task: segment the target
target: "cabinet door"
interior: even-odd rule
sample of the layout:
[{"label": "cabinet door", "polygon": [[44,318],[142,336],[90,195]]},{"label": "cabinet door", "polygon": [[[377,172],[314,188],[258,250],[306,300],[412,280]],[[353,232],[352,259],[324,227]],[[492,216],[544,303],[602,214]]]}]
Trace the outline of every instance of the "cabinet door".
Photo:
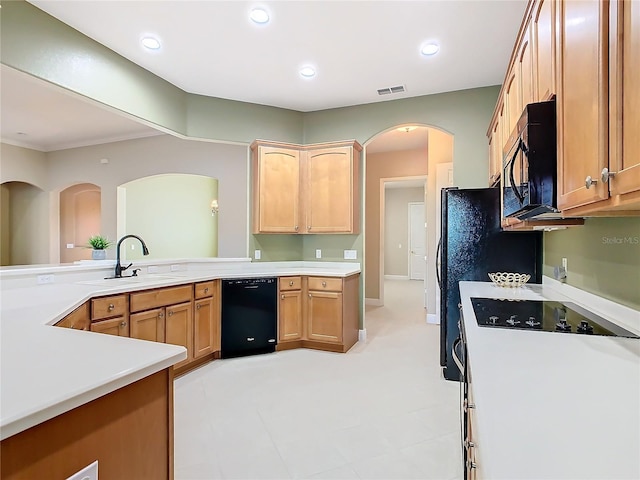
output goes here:
[{"label": "cabinet door", "polygon": [[532,38],[534,74],[534,93],[535,101],[543,101],[547,100],[556,93],[555,82],[555,44],[554,40],[555,36],[555,0],[539,0],[537,4],[534,8],[532,20]]},{"label": "cabinet door", "polygon": [[342,328],[343,324],[342,311],[342,293],[332,292],[324,292],[310,291],[308,294],[308,310],[307,314],[308,330],[308,339],[325,342],[338,343],[342,343]]},{"label": "cabinet door", "polygon": [[306,233],[350,233],[354,231],[354,173],[351,147],[337,147],[306,151],[307,180],[306,197],[307,206],[306,213]]},{"label": "cabinet door", "polygon": [[523,33],[517,59],[519,71],[518,73],[520,85],[520,111],[516,119],[517,122],[525,106],[534,101],[533,84],[533,63],[530,33],[530,27],[527,27]]},{"label": "cabinet door", "polygon": [[295,233],[299,232],[300,210],[300,154],[299,150],[262,146],[258,146],[257,160],[254,164],[254,233]]},{"label": "cabinet door", "polygon": [[640,1],[620,0],[611,2],[611,43],[610,126],[610,171],[616,175],[608,181],[611,195],[626,194],[640,190]]},{"label": "cabinet door", "polygon": [[115,317],[115,318],[98,322],[92,323],[90,330],[94,332],[118,336],[129,336],[129,325],[126,316],[122,316],[120,317]]},{"label": "cabinet door", "polygon": [[505,91],[506,125],[506,142],[510,143],[510,138],[513,133],[518,120],[522,112],[522,108],[519,95],[518,80],[516,73],[518,65],[514,63],[514,67],[507,78]]},{"label": "cabinet door", "polygon": [[207,298],[195,301],[194,312],[194,359],[215,352],[214,348],[215,340],[219,335],[217,324],[218,315],[215,314],[214,307],[214,298]]},{"label": "cabinet door", "polygon": [[187,349],[187,358],[173,366],[176,368],[186,364],[193,358],[192,310],[193,306],[192,301],[180,304],[166,307],[165,322],[166,320],[165,343],[183,346]]},{"label": "cabinet door", "polygon": [[[558,3],[558,61],[559,65],[558,84],[558,207],[563,210],[608,198],[608,186],[600,180],[600,173],[608,164],[608,35],[607,12],[608,2],[573,0]],[[587,188],[589,178],[598,181]]]},{"label": "cabinet door", "polygon": [[278,335],[279,342],[284,342],[292,340],[300,340],[302,337],[302,319],[303,315],[302,306],[302,290],[293,291],[281,291],[280,295],[279,306]]},{"label": "cabinet door", "polygon": [[158,342],[165,342],[165,313],[164,308],[160,308],[137,313],[131,314],[129,319],[130,325],[130,336],[134,338]]}]

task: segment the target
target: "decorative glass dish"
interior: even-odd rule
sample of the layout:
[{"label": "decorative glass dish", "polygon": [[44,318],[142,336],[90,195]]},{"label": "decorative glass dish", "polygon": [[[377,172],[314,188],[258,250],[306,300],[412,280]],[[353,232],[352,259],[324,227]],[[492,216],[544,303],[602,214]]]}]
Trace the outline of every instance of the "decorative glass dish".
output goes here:
[{"label": "decorative glass dish", "polygon": [[504,272],[498,272],[494,273],[488,273],[488,275],[493,282],[497,285],[501,287],[514,288],[523,286],[530,278],[530,274],[524,274]]}]

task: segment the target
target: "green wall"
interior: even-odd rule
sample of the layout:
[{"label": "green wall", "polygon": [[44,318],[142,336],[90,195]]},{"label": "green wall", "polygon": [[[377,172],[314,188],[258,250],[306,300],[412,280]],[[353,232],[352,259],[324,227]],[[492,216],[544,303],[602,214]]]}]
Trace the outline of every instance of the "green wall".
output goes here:
[{"label": "green wall", "polygon": [[567,258],[567,283],[571,285],[636,309],[640,309],[640,218],[588,218],[583,227],[575,227],[560,231],[548,232],[544,234],[544,262],[543,273],[553,278],[553,267],[561,264],[561,258]]}]

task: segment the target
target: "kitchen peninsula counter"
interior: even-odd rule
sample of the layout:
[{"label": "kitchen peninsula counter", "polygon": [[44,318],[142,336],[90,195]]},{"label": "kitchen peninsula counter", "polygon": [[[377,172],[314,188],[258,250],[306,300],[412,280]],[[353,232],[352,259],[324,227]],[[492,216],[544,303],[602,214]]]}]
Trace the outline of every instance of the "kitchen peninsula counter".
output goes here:
[{"label": "kitchen peninsula counter", "polygon": [[475,449],[478,478],[501,479],[640,479],[640,339],[504,329],[478,326],[470,298],[481,297],[515,300],[558,300],[579,303],[606,319],[636,334],[640,334],[640,312],[613,303],[606,300],[568,297],[563,294],[564,285],[528,285],[522,288],[509,289],[482,282],[460,282],[470,383],[475,407],[473,411],[474,429],[472,433]]},{"label": "kitchen peninsula counter", "polygon": [[[301,275],[345,277],[361,272],[359,263],[325,262],[270,262],[252,263],[247,259],[136,260],[134,267],[143,269],[137,278],[104,280],[113,273],[113,261],[99,262],[84,262],[78,265],[40,266],[29,268],[0,268],[1,289],[0,330],[0,376],[1,380],[0,417],[0,431],[2,440],[167,368],[186,358],[186,351],[184,347],[51,326],[92,297],[185,284],[221,278],[232,278]],[[38,275],[53,275],[54,283],[37,285]]]}]

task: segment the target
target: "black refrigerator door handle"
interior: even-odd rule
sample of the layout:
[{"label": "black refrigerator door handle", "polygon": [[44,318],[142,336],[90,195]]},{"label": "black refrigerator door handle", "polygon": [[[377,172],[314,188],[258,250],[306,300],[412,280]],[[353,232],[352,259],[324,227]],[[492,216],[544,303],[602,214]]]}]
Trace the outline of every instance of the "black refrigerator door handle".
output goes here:
[{"label": "black refrigerator door handle", "polygon": [[436,256],[436,277],[438,286],[440,289],[442,288],[441,281],[440,271],[441,267],[441,254],[442,238],[440,238],[438,242]]}]

